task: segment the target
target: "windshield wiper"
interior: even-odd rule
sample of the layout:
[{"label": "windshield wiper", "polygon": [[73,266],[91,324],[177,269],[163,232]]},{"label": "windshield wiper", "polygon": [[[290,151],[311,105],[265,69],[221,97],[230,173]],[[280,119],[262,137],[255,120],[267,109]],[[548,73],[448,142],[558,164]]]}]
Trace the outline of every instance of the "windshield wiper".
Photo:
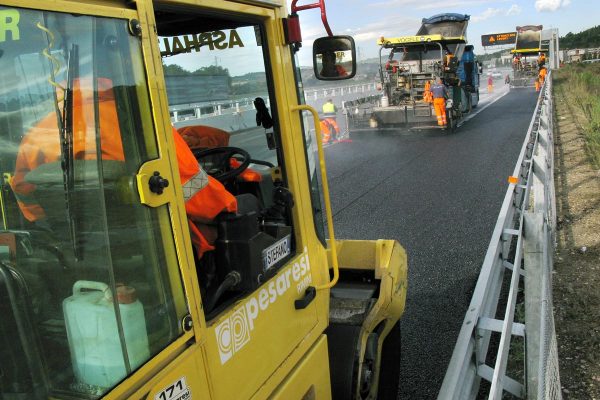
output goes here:
[{"label": "windshield wiper", "polygon": [[69,225],[69,232],[75,259],[79,260],[80,256],[79,247],[77,244],[78,223],[76,215],[73,213],[75,177],[74,178],[73,119],[73,88],[75,79],[79,76],[79,50],[78,45],[73,44],[68,54],[67,67],[67,85],[64,96],[62,115],[62,122],[60,131],[61,151],[61,165],[63,173],[63,182],[65,194],[65,201],[67,217],[67,221]]}]

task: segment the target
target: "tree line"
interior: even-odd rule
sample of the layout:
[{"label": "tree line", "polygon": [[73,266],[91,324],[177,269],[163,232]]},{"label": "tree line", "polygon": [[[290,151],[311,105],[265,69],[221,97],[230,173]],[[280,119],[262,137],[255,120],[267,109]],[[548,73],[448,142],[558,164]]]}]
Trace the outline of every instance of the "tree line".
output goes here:
[{"label": "tree line", "polygon": [[196,76],[201,77],[222,76],[226,76],[230,95],[252,94],[257,93],[263,93],[267,91],[266,79],[264,73],[249,73],[241,77],[232,78],[228,69],[221,66],[213,65],[199,68],[193,71],[187,70],[179,65],[173,64],[167,65],[163,64],[163,68],[166,76]]},{"label": "tree line", "polygon": [[600,26],[596,26],[594,27],[575,34],[571,32],[560,38],[560,48],[563,49],[590,48],[596,47],[600,47]]}]

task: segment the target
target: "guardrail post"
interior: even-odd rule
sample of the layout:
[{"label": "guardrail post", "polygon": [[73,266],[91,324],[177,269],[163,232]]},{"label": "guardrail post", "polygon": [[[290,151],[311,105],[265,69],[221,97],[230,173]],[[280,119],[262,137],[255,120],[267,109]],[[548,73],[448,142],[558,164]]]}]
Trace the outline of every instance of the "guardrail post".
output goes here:
[{"label": "guardrail post", "polygon": [[526,371],[527,399],[532,400],[537,398],[538,374],[540,359],[540,318],[542,297],[541,294],[542,289],[541,284],[543,257],[543,248],[542,243],[544,223],[544,217],[543,212],[530,212],[526,211],[524,214],[524,254],[525,276],[525,314],[526,336]]}]

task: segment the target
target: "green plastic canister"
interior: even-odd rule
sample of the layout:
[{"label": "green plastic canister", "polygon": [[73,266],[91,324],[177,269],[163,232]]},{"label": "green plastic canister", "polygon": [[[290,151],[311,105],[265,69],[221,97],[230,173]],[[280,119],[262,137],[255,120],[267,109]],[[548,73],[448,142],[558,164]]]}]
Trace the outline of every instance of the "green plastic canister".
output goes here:
[{"label": "green plastic canister", "polygon": [[[75,282],[72,295],[63,301],[63,310],[74,373],[79,382],[104,388],[112,387],[127,375],[124,355],[120,339],[112,293],[107,284],[101,282],[85,281]],[[143,307],[133,288],[126,286],[117,286],[117,296],[125,344],[131,369],[135,370],[149,358],[150,354]]]}]

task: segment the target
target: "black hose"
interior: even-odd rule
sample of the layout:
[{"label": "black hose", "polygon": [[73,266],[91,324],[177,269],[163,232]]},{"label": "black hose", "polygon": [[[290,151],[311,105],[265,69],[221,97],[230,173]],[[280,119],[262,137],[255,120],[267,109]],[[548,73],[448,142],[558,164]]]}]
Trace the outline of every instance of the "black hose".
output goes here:
[{"label": "black hose", "polygon": [[232,271],[228,273],[223,281],[219,286],[214,293],[209,299],[206,305],[206,313],[210,312],[215,306],[220,297],[222,296],[225,291],[235,286],[241,282],[241,278],[240,274],[236,271]]}]

